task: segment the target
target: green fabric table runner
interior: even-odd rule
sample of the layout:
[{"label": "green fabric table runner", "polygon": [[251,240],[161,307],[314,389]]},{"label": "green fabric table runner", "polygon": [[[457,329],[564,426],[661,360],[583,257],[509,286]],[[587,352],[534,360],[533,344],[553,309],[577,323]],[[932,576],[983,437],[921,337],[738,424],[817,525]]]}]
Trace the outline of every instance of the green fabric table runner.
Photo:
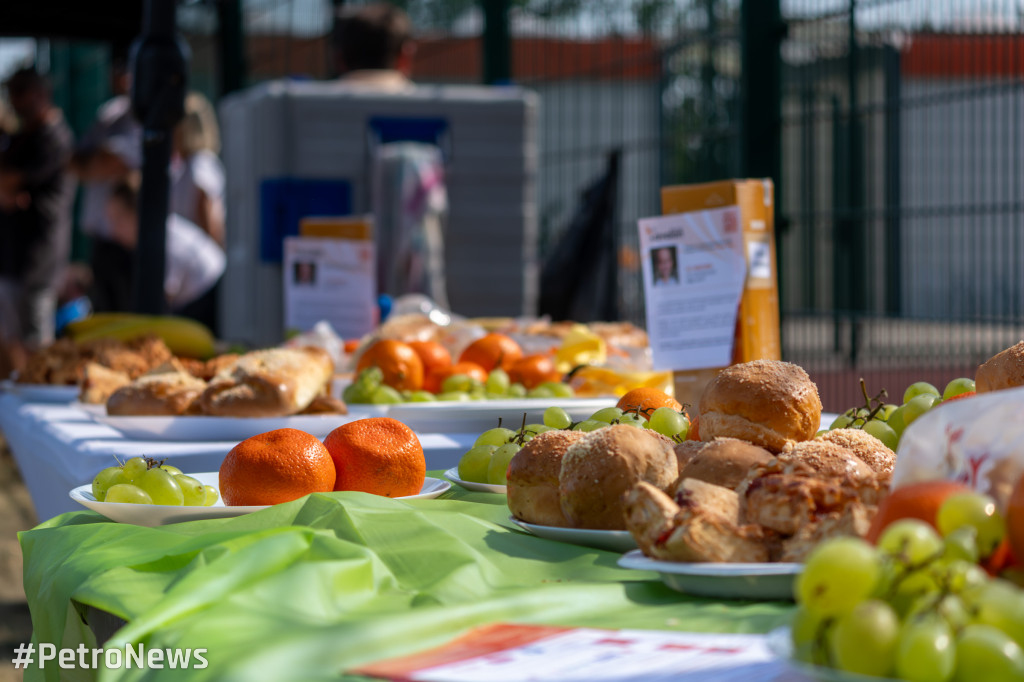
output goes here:
[{"label": "green fabric table runner", "polygon": [[61,515],[19,535],[24,558],[25,589],[32,615],[35,643],[95,647],[94,638],[71,601],[105,611],[129,621],[105,646],[143,643],[148,648],[206,649],[206,669],[155,669],[61,670],[54,661],[26,671],[25,679],[188,680],[335,680],[356,665],[440,645],[475,625],[499,621],[577,626],[731,632],[765,632],[788,621],[791,604],[718,602],[688,597],[664,587],[655,574],[617,568],[618,554],[536,538],[511,525],[504,496],[469,492],[456,485],[440,499],[400,501],[352,492],[315,495],[242,517],[182,523],[153,529],[114,523],[89,510]]}]

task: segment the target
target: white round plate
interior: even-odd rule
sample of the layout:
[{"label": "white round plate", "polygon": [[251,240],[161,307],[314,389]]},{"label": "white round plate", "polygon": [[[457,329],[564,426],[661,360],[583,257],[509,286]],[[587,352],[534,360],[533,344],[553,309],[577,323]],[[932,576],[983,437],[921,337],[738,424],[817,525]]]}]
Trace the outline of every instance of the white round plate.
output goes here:
[{"label": "white round plate", "polygon": [[[225,506],[219,496],[217,502],[210,507],[176,506],[101,502],[95,499],[91,491],[91,483],[72,489],[69,494],[71,499],[115,522],[151,527],[181,522],[208,519],[237,517],[268,508],[268,506]],[[427,477],[419,494],[395,499],[434,499],[451,488],[451,483],[435,478]],[[206,485],[218,488],[219,472],[188,474]]]},{"label": "white round plate", "polygon": [[587,418],[597,410],[615,405],[617,399],[612,397],[598,398],[531,398],[452,402],[405,403],[390,405],[386,416],[402,421],[416,431],[435,433],[477,433],[497,427],[500,418],[502,426],[515,430],[522,425],[525,412],[527,423],[543,423],[543,412],[550,406],[559,406],[566,410],[573,421],[579,421]]},{"label": "white round plate", "polygon": [[658,572],[667,586],[678,591],[697,596],[733,599],[766,600],[793,600],[793,582],[802,569],[802,563],[723,563],[671,562],[649,558],[637,549],[626,554],[617,561],[620,567],[631,569]]},{"label": "white round plate", "polygon": [[607,530],[581,529],[547,526],[528,523],[515,517],[510,517],[511,521],[531,534],[547,539],[619,553],[626,552],[637,547],[635,540],[628,531],[620,530]]},{"label": "white round plate", "polygon": [[[792,658],[793,650],[791,636],[791,630],[788,626],[774,629],[767,636],[767,645],[770,651],[779,658],[785,661],[788,666],[800,673],[801,678],[823,682],[900,682],[891,678],[886,678],[867,676],[803,662]],[[790,680],[788,676],[780,679]]]},{"label": "white round plate", "polygon": [[468,481],[464,481],[458,477],[458,468],[454,467],[444,472],[444,477],[453,482],[471,491],[498,493],[499,494],[507,494],[507,485],[490,484]]},{"label": "white round plate", "polygon": [[50,403],[69,403],[77,400],[80,392],[79,386],[75,385],[29,384],[19,383],[9,380],[5,380],[0,383],[0,388],[17,396],[27,402]]},{"label": "white round plate", "polygon": [[349,409],[348,415],[299,415],[279,417],[256,417],[172,416],[114,416],[106,414],[105,405],[81,407],[97,421],[120,431],[126,438],[138,440],[211,441],[240,441],[255,435],[282,428],[292,428],[304,431],[318,438],[323,438],[340,425],[360,419],[385,415],[385,411],[378,406],[359,406]]}]

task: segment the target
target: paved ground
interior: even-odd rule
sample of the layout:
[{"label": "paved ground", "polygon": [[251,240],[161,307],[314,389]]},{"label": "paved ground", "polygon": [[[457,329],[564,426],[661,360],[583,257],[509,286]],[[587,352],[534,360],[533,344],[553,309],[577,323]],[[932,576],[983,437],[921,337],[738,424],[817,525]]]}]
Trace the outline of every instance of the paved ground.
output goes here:
[{"label": "paved ground", "polygon": [[22,558],[16,535],[18,531],[32,528],[36,523],[35,514],[29,496],[5,443],[0,435],[0,682],[19,682],[23,679],[22,671],[14,669],[12,664],[13,650],[19,643],[29,641],[32,633],[30,618],[23,589],[22,574]]}]

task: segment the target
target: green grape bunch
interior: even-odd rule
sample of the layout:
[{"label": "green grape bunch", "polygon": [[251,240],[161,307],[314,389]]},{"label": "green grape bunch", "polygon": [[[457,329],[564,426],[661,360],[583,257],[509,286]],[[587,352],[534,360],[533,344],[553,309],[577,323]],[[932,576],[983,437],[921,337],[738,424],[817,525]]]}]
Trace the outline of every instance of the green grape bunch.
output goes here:
[{"label": "green grape bunch", "polygon": [[135,457],[117,465],[103,469],[93,478],[91,491],[97,501],[115,503],[153,504],[171,506],[212,506],[219,497],[217,489],[185,474],[175,467],[148,457]]}]

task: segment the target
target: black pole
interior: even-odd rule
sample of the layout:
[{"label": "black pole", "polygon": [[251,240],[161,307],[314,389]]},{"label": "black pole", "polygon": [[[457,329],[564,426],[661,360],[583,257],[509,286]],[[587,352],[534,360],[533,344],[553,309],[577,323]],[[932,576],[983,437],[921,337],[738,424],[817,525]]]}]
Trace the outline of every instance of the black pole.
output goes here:
[{"label": "black pole", "polygon": [[512,78],[511,59],[511,36],[509,22],[509,12],[510,0],[481,0],[484,17],[484,22],[482,46],[483,52],[483,82],[490,85],[508,83]]},{"label": "black pole", "polygon": [[134,308],[139,313],[161,314],[167,310],[164,292],[166,228],[169,199],[169,166],[172,148],[172,131],[184,114],[184,101],[187,84],[187,48],[176,36],[176,0],[145,0],[142,33],[133,46],[132,106],[135,116],[143,125],[142,179],[139,198],[139,226],[137,250],[135,255]]},{"label": "black pole", "polygon": [[243,24],[243,13],[241,0],[221,0],[217,5],[219,28],[219,38],[220,95],[225,95],[245,88],[246,74],[245,51]]}]

